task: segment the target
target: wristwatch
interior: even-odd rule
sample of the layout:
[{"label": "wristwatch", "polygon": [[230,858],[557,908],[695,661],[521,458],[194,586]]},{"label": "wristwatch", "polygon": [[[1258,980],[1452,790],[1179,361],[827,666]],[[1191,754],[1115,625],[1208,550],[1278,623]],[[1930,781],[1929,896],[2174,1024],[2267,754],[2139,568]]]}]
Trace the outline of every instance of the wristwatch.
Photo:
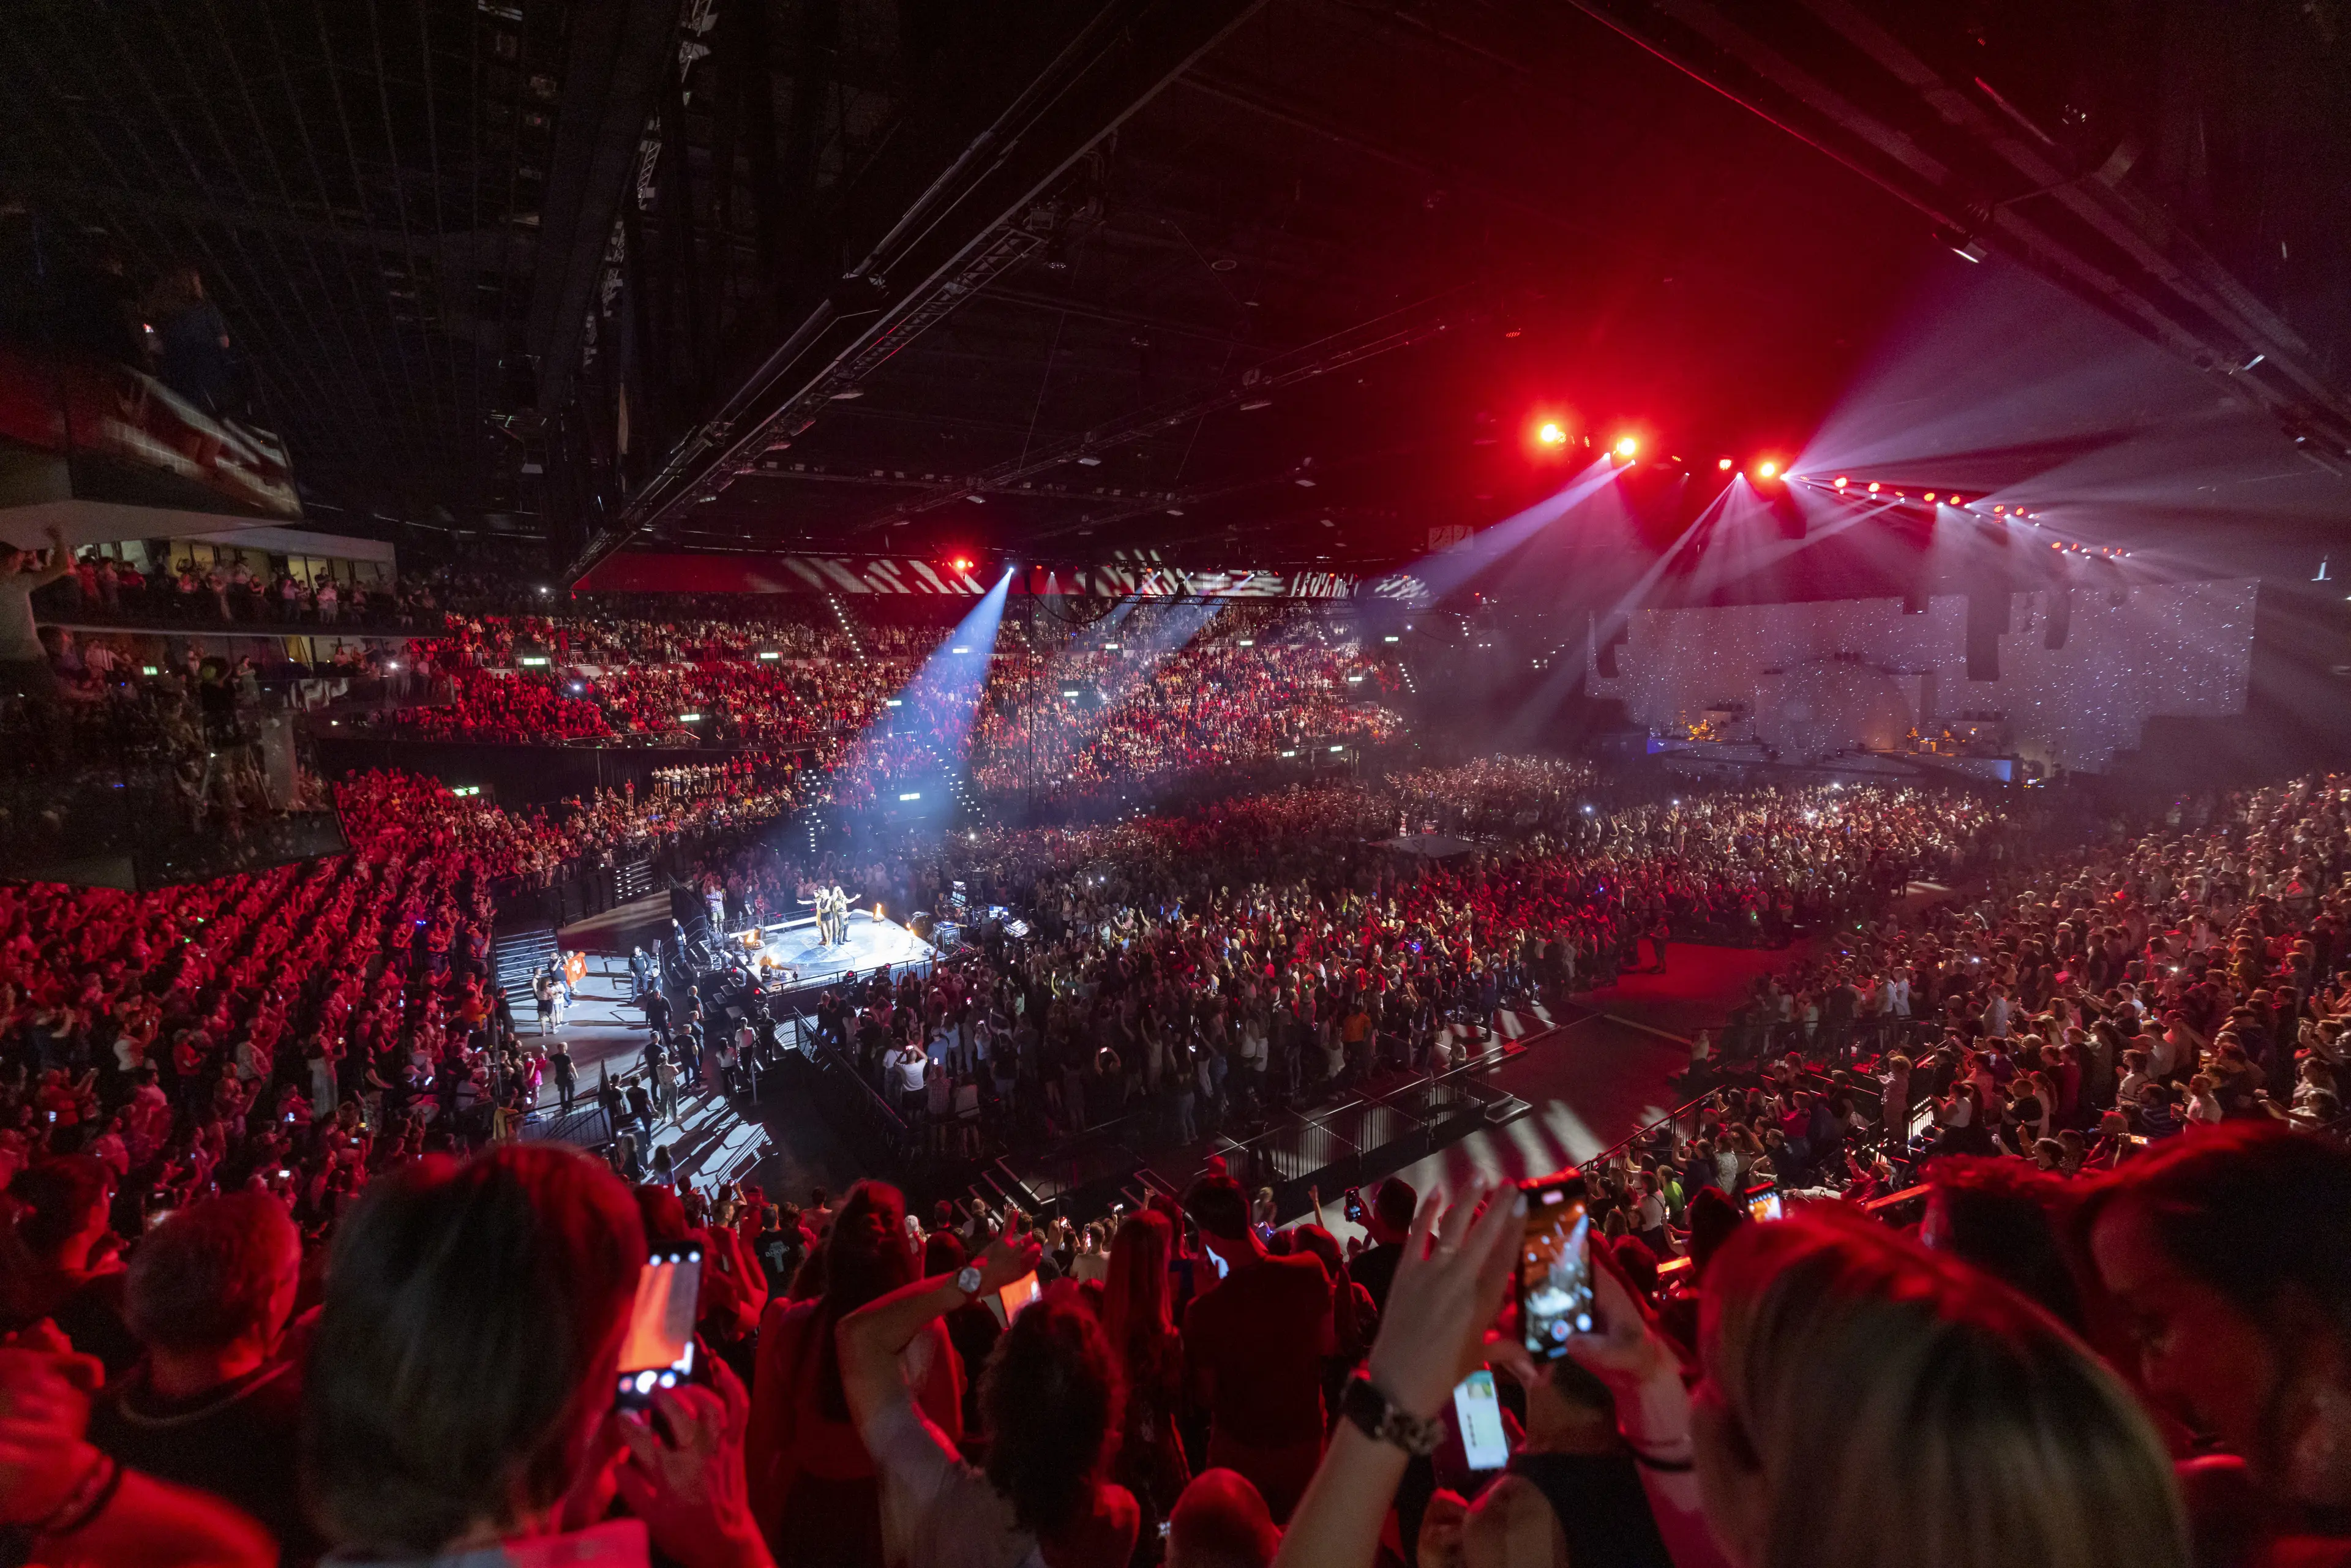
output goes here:
[{"label": "wristwatch", "polygon": [[1426,1419],[1416,1416],[1398,1406],[1364,1376],[1358,1375],[1350,1380],[1340,1396],[1340,1413],[1371,1437],[1396,1448],[1416,1458],[1433,1453],[1443,1442],[1447,1429],[1442,1418]]},{"label": "wristwatch", "polygon": [[955,1283],[957,1289],[969,1297],[976,1297],[979,1292],[982,1278],[982,1271],[977,1264],[967,1264],[955,1276]]}]

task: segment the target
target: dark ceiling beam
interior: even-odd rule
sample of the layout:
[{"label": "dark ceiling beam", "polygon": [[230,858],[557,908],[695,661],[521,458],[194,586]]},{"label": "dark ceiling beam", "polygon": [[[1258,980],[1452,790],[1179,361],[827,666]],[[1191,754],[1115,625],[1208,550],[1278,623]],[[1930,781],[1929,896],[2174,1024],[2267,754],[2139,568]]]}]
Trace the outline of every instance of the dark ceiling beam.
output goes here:
[{"label": "dark ceiling beam", "polygon": [[[1871,80],[1839,84],[1797,62],[1802,39],[1766,37],[1747,9],[1733,14],[1704,0],[1573,0],[1602,24],[1895,195],[1938,226],[1952,245],[1991,244],[2213,379],[2232,400],[2273,420],[2307,458],[2334,472],[2351,472],[2351,399],[2315,367],[2307,346],[2153,202],[2124,187],[2130,160],[2122,156],[2097,169],[2076,169],[2056,146],[2032,147],[1960,89],[1949,86],[1889,31],[1844,0],[1799,0],[1853,48]],[[1861,108],[1860,97],[1892,108],[1883,114]],[[2250,373],[2258,354],[2265,374]]]},{"label": "dark ceiling beam", "polygon": [[1037,477],[1062,465],[1134,440],[1165,433],[1247,402],[1270,398],[1278,391],[1428,340],[1479,314],[1483,290],[1466,285],[1253,364],[1210,392],[1166,401],[1041,447],[1016,460],[993,466],[967,481],[943,486],[919,500],[903,505],[861,524],[855,531],[862,533],[897,526],[918,515],[978,493],[1028,492]]},{"label": "dark ceiling beam", "polygon": [[1069,297],[1036,292],[1001,285],[989,288],[980,303],[1010,305],[1044,311],[1064,313],[1073,319],[1131,329],[1200,339],[1226,348],[1241,347],[1241,341],[1229,329],[1177,321]]},{"label": "dark ceiling beam", "polygon": [[585,315],[597,286],[619,208],[632,188],[638,145],[665,78],[674,68],[681,0],[573,0],[553,145],[541,214],[540,244],[529,312],[528,344],[537,361],[538,409],[550,415],[564,401],[579,365]]},{"label": "dark ceiling beam", "polygon": [[572,580],[637,533],[721,486],[785,435],[807,428],[834,392],[852,383],[1043,242],[1025,220],[1059,188],[1088,150],[1116,130],[1263,4],[1265,0],[1109,0],[1003,110],[983,124],[943,127],[938,134],[886,149],[877,189],[888,189],[893,173],[904,194],[902,214],[839,279],[811,279],[801,290],[797,326],[760,367],[674,451],[616,523],[600,531],[567,571]]}]

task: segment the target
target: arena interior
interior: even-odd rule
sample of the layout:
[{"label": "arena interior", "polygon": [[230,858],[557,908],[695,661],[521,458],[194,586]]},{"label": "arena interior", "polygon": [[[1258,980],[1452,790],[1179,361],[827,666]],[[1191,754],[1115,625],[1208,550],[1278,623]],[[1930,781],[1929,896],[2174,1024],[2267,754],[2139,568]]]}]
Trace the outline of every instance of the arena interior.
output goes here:
[{"label": "arena interior", "polygon": [[1038,0],[22,0],[0,68],[0,1561],[65,1565],[661,1564],[670,1568],[2325,1568],[2351,1552],[2351,18],[2337,1]]}]

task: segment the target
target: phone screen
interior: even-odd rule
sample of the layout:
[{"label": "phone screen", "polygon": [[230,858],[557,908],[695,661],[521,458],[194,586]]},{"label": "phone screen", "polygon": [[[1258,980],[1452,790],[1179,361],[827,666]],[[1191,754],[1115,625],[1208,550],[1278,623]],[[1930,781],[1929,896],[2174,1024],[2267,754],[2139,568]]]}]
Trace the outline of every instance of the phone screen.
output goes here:
[{"label": "phone screen", "polygon": [[1212,1250],[1204,1249],[1205,1254],[1216,1277],[1219,1280],[1226,1278],[1228,1272],[1228,1266],[1223,1258]]},{"label": "phone screen", "polygon": [[1775,1220],[1783,1217],[1782,1200],[1776,1191],[1751,1193],[1749,1197],[1750,1217],[1758,1221]]},{"label": "phone screen", "polygon": [[1344,1217],[1349,1223],[1361,1224],[1364,1222],[1366,1213],[1360,1188],[1349,1188],[1344,1195]]},{"label": "phone screen", "polygon": [[1038,1276],[1033,1270],[1003,1287],[998,1294],[1007,1327],[1022,1309],[1035,1301],[1041,1292]]},{"label": "phone screen", "polygon": [[694,1367],[694,1327],[697,1317],[701,1264],[700,1249],[679,1246],[656,1249],[642,1270],[619,1362],[619,1392],[622,1403],[643,1404],[657,1388],[674,1386],[692,1374]]},{"label": "phone screen", "polygon": [[1527,1201],[1517,1286],[1523,1343],[1530,1354],[1552,1360],[1562,1354],[1571,1334],[1593,1332],[1595,1322],[1589,1247],[1590,1218],[1583,1177],[1573,1172],[1524,1185]]},{"label": "phone screen", "polygon": [[1510,1452],[1492,1372],[1480,1368],[1458,1384],[1453,1393],[1455,1413],[1468,1467],[1476,1471],[1499,1470],[1509,1463]]}]

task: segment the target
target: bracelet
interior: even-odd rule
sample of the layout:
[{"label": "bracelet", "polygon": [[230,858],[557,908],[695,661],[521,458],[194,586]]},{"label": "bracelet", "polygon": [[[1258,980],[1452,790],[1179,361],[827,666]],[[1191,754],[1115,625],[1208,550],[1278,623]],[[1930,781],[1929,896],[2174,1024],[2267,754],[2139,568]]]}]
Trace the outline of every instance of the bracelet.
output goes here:
[{"label": "bracelet", "polygon": [[1627,1446],[1636,1464],[1646,1469],[1665,1473],[1687,1473],[1695,1469],[1694,1458],[1669,1459],[1654,1455],[1648,1451],[1628,1443]]},{"label": "bracelet", "polygon": [[103,1471],[103,1479],[78,1510],[61,1522],[46,1521],[37,1532],[41,1536],[60,1538],[73,1534],[92,1522],[109,1507],[121,1486],[126,1472],[123,1467],[110,1456],[102,1455],[100,1462],[91,1468],[93,1474]]},{"label": "bracelet", "polygon": [[1340,1396],[1340,1413],[1372,1438],[1398,1448],[1413,1458],[1431,1455],[1442,1443],[1447,1431],[1443,1420],[1419,1418],[1400,1407],[1366,1377],[1359,1375],[1351,1379]]},{"label": "bracelet", "polygon": [[120,1466],[101,1450],[76,1479],[65,1497],[45,1515],[16,1526],[29,1538],[66,1534],[86,1523],[96,1514],[96,1504],[111,1494],[112,1488],[119,1480]]}]

